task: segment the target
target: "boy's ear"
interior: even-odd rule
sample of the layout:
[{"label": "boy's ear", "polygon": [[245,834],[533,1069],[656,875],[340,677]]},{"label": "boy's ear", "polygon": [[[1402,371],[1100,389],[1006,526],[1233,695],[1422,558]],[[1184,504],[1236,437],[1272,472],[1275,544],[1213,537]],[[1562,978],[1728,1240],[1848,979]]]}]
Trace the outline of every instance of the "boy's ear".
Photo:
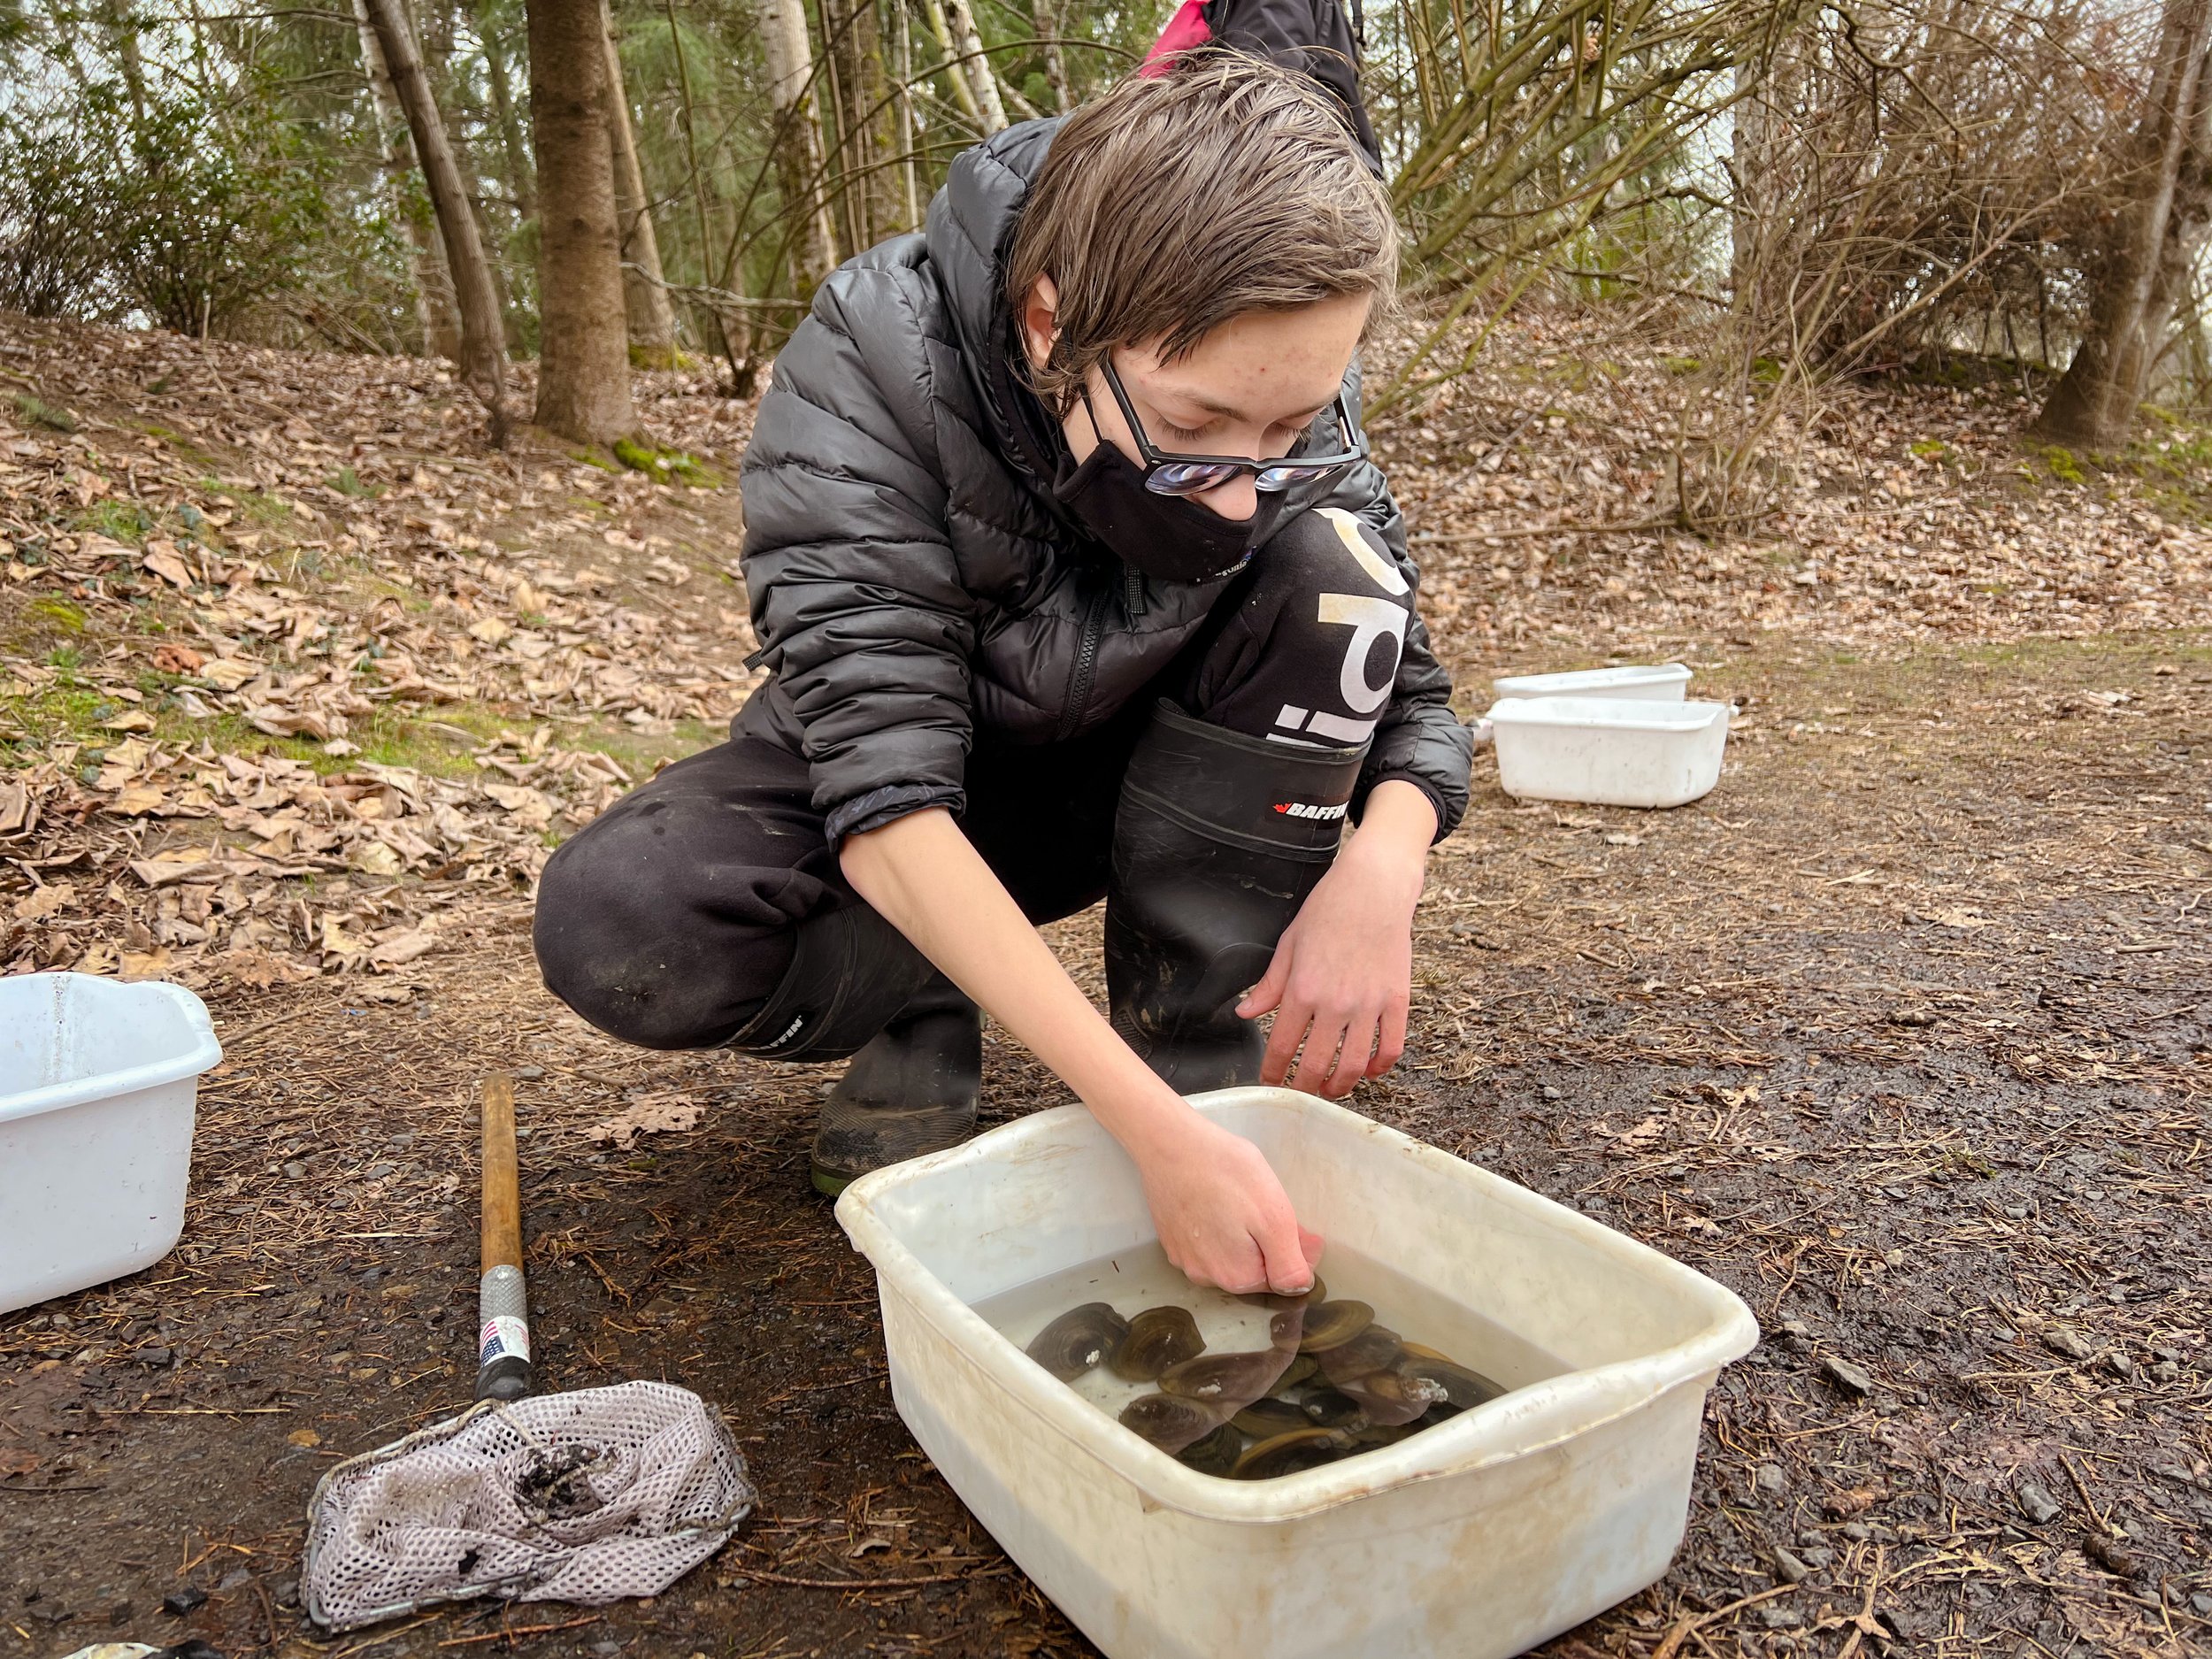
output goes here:
[{"label": "boy's ear", "polygon": [[1025,349],[1033,368],[1042,368],[1049,357],[1051,347],[1059,331],[1056,320],[1058,294],[1056,282],[1048,275],[1041,274],[1018,306],[1018,318]]}]

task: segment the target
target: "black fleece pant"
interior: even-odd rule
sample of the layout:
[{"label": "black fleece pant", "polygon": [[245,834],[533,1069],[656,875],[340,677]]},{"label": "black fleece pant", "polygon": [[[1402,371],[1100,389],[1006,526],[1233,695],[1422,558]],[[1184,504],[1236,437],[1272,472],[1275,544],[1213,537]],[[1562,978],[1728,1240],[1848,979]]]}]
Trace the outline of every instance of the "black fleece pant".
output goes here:
[{"label": "black fleece pant", "polygon": [[[823,910],[864,903],[844,879],[811,796],[808,763],[769,741],[744,733],[673,764],[616,803],[557,850],[541,875],[533,940],[547,987],[593,1025],[624,1041],[659,1049],[708,1048],[726,1043],[764,1004],[789,966],[796,926]],[[1304,512],[1266,544],[1225,591],[1205,627],[1159,680],[1105,726],[1070,742],[1018,746],[979,731],[966,765],[964,831],[1028,917],[1039,924],[1078,912],[1105,896],[1116,810],[1129,756],[1162,695],[1202,720],[1253,736],[1343,748],[1366,741],[1393,686],[1411,597],[1371,540],[1356,549],[1333,515]]]}]

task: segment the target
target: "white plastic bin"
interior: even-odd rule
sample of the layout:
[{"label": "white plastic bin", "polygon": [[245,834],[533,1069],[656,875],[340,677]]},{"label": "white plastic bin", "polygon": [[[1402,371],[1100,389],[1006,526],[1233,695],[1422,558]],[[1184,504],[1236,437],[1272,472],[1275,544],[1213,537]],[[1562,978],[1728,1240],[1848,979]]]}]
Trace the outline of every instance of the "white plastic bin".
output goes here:
[{"label": "white plastic bin", "polygon": [[0,1313],[140,1271],[169,1252],[181,1233],[198,1076],[220,1062],[221,1053],[204,1004],[188,989],[161,981],[127,983],[71,972],[0,978]]},{"label": "white plastic bin", "polygon": [[1651,808],[1673,807],[1701,798],[1717,783],[1729,727],[1731,706],[1716,702],[1635,702],[1598,698],[1545,697],[1502,701],[1489,710],[1502,788],[1517,798]]},{"label": "white plastic bin", "polygon": [[1679,663],[1671,664],[1624,666],[1535,675],[1500,677],[1492,682],[1497,699],[1554,696],[1677,702],[1684,699],[1693,671]]},{"label": "white plastic bin", "polygon": [[1134,1167],[1084,1110],[1043,1111],[956,1148],[863,1177],[839,1201],[838,1219],[877,1269],[894,1400],[902,1416],[949,1483],[1024,1571],[1112,1659],[1484,1659],[1519,1653],[1633,1594],[1663,1575],[1683,1535],[1704,1398],[1721,1365],[1749,1350],[1757,1327],[1740,1299],[1688,1268],[1520,1187],[1309,1094],[1254,1087],[1196,1097],[1201,1110],[1263,1149],[1307,1225],[1492,1320],[1572,1367],[1388,1448],[1279,1480],[1239,1483],[1195,1472],[1141,1440],[1030,1361],[969,1304],[1149,1240],[1153,1232]]}]

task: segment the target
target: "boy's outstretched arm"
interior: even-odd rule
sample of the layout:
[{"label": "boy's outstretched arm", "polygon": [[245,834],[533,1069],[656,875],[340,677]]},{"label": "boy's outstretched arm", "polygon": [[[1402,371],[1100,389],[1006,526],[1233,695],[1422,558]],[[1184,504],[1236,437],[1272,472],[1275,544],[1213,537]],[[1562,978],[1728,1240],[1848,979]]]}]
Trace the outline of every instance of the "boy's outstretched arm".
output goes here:
[{"label": "boy's outstretched arm", "polygon": [[1150,1071],[1091,1004],[945,809],[929,809],[846,839],[840,863],[856,890],[913,942],[930,960],[1067,1083],[1135,1161],[1164,1248],[1171,1262],[1194,1281],[1231,1290],[1297,1293],[1310,1287],[1322,1240],[1300,1227],[1287,1196],[1256,1147],[1206,1119]]}]

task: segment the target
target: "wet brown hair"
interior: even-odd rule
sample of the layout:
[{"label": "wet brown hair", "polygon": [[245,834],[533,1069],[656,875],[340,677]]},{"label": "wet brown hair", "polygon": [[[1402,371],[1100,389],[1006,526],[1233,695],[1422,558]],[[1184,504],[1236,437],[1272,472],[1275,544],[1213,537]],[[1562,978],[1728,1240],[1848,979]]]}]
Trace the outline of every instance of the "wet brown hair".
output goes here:
[{"label": "wet brown hair", "polygon": [[1056,339],[1042,367],[1018,360],[1047,406],[1064,413],[1088,373],[1110,349],[1157,339],[1168,361],[1187,354],[1218,325],[1251,311],[1284,311],[1351,294],[1371,296],[1370,329],[1388,311],[1395,289],[1399,238],[1388,196],[1328,96],[1307,79],[1258,59],[1211,50],[1180,59],[1160,76],[1133,76],[1069,116],[1024,204],[1009,257],[1005,291],[1018,315],[1041,274],[1057,285]]}]

